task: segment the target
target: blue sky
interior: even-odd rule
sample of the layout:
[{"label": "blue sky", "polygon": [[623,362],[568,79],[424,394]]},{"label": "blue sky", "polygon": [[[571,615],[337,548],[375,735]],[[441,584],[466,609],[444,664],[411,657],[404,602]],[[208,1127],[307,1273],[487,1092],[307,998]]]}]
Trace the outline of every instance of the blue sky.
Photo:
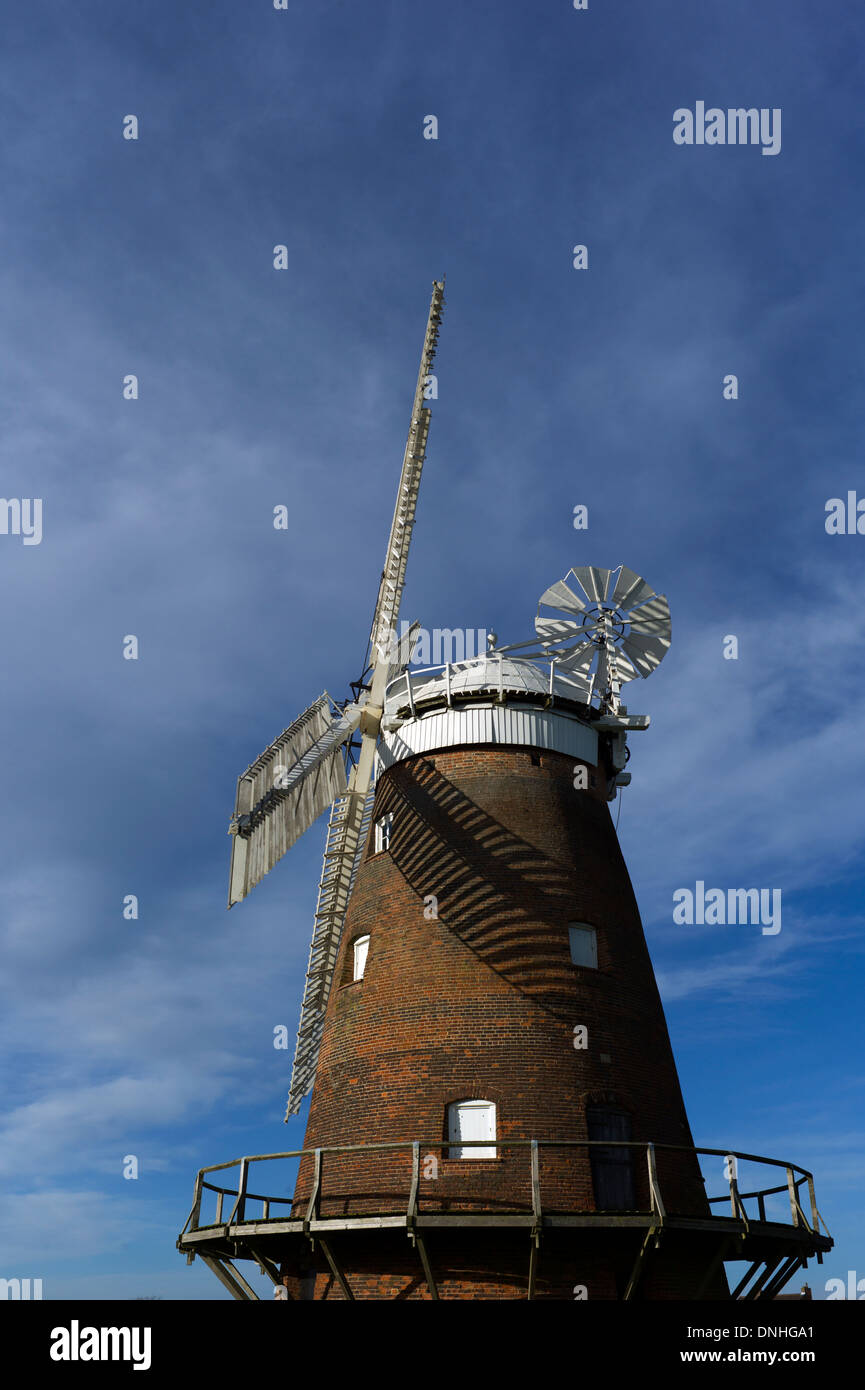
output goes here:
[{"label": "blue sky", "polygon": [[[837,1247],[808,1277],[818,1298],[828,1277],[865,1276],[862,1071],[865,536],[827,536],[825,502],[865,485],[862,463],[863,18],[854,6],[776,0],[696,7],[687,0],[570,3],[296,3],[47,6],[39,1],[6,7],[2,76],[2,494],[43,499],[42,544],[0,534],[4,741],[0,1201],[5,1277],[43,1277],[45,1297],[223,1297],[213,1276],[174,1251],[199,1165],[301,1145],[305,1116],[282,1125],[290,1055],[272,1048],[274,1025],[296,1026],[324,835],[317,826],[241,907],[227,913],[228,823],[237,773],[324,688],[343,699],[360,669],[389,525],[432,278],[448,275],[436,402],[402,615],[438,627],[493,627],[505,642],[529,636],[539,594],[574,564],[630,565],[671,600],[674,646],[651,682],[628,691],[629,708],[652,715],[652,730],[635,737],[619,830],[647,930],[696,1143],[788,1158],[815,1171],[819,1204]],[[782,889],[783,930],[673,925],[672,893],[696,883]],[[673,144],[673,111],[696,104],[782,109],[782,151]],[[139,1156],[139,1180],[122,1179],[123,1155]],[[139,636],[140,660],[121,659],[127,633]],[[139,921],[121,917],[127,893],[140,896]],[[140,399],[123,401],[125,374],[139,376]],[[271,526],[278,503],[292,511],[287,533]],[[739,400],[722,399],[725,374],[739,376]],[[288,246],[289,270],[273,270],[273,245]],[[589,507],[589,531],[572,528],[575,504]],[[739,637],[739,660],[722,659],[725,635]],[[573,270],[576,243],[589,247],[589,269]],[[128,113],[140,120],[138,141],[121,138]],[[422,138],[425,115],[438,116],[438,140]]]}]

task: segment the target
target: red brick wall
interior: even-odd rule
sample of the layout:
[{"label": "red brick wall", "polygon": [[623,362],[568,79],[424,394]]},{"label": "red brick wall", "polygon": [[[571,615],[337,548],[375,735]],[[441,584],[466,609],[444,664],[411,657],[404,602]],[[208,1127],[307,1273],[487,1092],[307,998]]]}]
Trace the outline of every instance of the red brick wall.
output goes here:
[{"label": "red brick wall", "polygon": [[[529,1266],[529,1235],[489,1231],[480,1233],[425,1233],[427,1253],[440,1299],[527,1299]],[[622,1299],[634,1266],[634,1237],[626,1241],[604,1234],[588,1238],[545,1232],[537,1256],[534,1298],[573,1301],[588,1302]],[[431,1299],[421,1261],[404,1234],[386,1233],[360,1247],[356,1238],[333,1237],[331,1246],[355,1300]],[[701,1285],[710,1252],[680,1249],[673,1260],[664,1257],[663,1247],[652,1253],[635,1295],[644,1300],[694,1298]],[[312,1288],[296,1272],[283,1278],[292,1299],[343,1301],[344,1294],[321,1254],[311,1256],[300,1268],[314,1276]],[[715,1298],[728,1296],[716,1285]]]},{"label": "red brick wall", "polygon": [[[429,1142],[446,1138],[446,1107],[452,1100],[482,1098],[497,1104],[498,1139],[586,1140],[585,1104],[610,1102],[630,1112],[635,1142],[692,1144],[658,992],[631,886],[604,797],[604,771],[597,770],[595,788],[575,790],[571,757],[499,747],[475,747],[410,758],[381,775],[374,817],[394,812],[390,850],[376,856],[372,837],[352,895],[329,1004],[304,1147],[422,1139],[422,1156],[434,1152]],[[517,1149],[495,1160],[450,1161],[438,1150],[438,1177],[420,1179],[421,1210],[530,1210],[529,1150]],[[410,1181],[410,1156],[389,1154],[325,1159],[322,1215],[406,1210]],[[541,1198],[545,1210],[590,1211],[595,1203],[586,1149],[541,1151]],[[694,1159],[660,1153],[657,1161],[668,1212],[706,1213],[704,1190]],[[576,920],[593,925],[598,935],[598,970],[571,964],[567,926]],[[365,977],[350,983],[352,941],[364,933],[371,936]],[[635,1153],[638,1205],[648,1209],[645,1153]],[[572,1029],[579,1023],[588,1027],[588,1050],[574,1050]],[[309,1192],[310,1163],[302,1164],[296,1194],[302,1201]],[[424,917],[424,899],[435,894],[439,919]],[[489,1263],[490,1286],[505,1287]],[[526,1296],[523,1292],[450,1296]],[[476,1268],[468,1285],[484,1284]]]}]

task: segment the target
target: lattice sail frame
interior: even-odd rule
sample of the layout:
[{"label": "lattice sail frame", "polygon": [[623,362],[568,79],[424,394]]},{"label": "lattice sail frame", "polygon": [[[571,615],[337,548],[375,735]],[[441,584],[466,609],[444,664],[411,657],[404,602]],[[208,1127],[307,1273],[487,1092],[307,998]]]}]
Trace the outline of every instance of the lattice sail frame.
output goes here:
[{"label": "lattice sail frame", "polygon": [[[374,797],[374,787],[370,787],[363,804],[348,796],[338,798],[333,804],[329,821],[311,945],[285,1119],[297,1113],[303,1100],[312,1088],[315,1077],[326,1009],[342,933],[342,927],[357,871],[369,833]],[[360,805],[361,809],[359,822],[356,809]]]}]

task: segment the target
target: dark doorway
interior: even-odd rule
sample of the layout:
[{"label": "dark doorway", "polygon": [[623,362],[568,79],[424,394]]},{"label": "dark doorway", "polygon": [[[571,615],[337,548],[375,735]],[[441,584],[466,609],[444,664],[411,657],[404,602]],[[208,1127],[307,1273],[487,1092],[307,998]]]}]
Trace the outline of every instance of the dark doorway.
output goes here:
[{"label": "dark doorway", "polygon": [[[632,1149],[619,1147],[603,1148],[599,1147],[590,1149],[595,1202],[597,1210],[636,1210],[633,1155]],[[624,1111],[611,1107],[594,1106],[586,1109],[589,1141],[631,1141],[631,1117]]]}]

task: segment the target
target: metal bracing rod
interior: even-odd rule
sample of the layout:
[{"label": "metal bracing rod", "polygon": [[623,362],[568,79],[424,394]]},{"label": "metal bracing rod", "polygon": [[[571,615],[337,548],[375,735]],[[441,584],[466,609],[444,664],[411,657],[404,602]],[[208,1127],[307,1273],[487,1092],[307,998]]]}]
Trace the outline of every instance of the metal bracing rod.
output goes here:
[{"label": "metal bracing rod", "polygon": [[622,1301],[632,1301],[641,1278],[650,1250],[653,1246],[657,1248],[660,1227],[652,1226],[647,1230],[627,1284]]},{"label": "metal bracing rod", "polygon": [[747,1291],[746,1300],[755,1300],[761,1296],[760,1291],[767,1280],[769,1280],[783,1263],[783,1256],[779,1256],[773,1260],[770,1256],[766,1261],[765,1267],[760,1275]]},{"label": "metal bracing rod", "polygon": [[539,1255],[539,1246],[535,1239],[532,1239],[530,1243],[529,1268],[527,1286],[527,1301],[531,1301],[534,1299],[537,1275],[537,1270]]},{"label": "metal bracing rod", "polygon": [[809,1173],[808,1178],[808,1184],[810,1203],[812,1218],[812,1230],[818,1232],[821,1219],[817,1208],[815,1190],[813,1178]]},{"label": "metal bracing rod", "polygon": [[530,1152],[531,1191],[533,1220],[530,1235],[530,1247],[527,1300],[532,1300],[534,1296],[539,1255],[540,1239],[543,1219],[541,1202],[540,1181],[539,1148],[537,1140],[532,1140]]},{"label": "metal bracing rod", "polygon": [[647,1146],[647,1156],[648,1172],[652,1205],[652,1210],[657,1213],[660,1223],[663,1224],[666,1218],[666,1214],[658,1180],[656,1164],[655,1149],[654,1143],[649,1142]]},{"label": "metal bracing rod", "polygon": [[419,1141],[412,1141],[412,1177],[406,1216],[406,1232],[409,1239],[414,1245],[418,1253],[432,1300],[439,1301],[439,1295],[430,1264],[424,1238],[416,1228],[416,1220],[418,1213],[418,1199],[420,1176],[420,1148]]},{"label": "metal bracing rod", "polygon": [[346,1300],[355,1301],[354,1296],[338,1264],[333,1255],[328,1242],[320,1236],[319,1243],[333,1275],[340,1287]]},{"label": "metal bracing rod", "polygon": [[762,1300],[772,1300],[788,1281],[796,1269],[804,1264],[798,1253],[788,1258],[771,1280],[757,1297]]},{"label": "metal bracing rod", "polygon": [[201,1252],[200,1257],[237,1301],[260,1301],[258,1294],[254,1291],[230,1260],[224,1257],[221,1260],[214,1256]]},{"label": "metal bracing rod", "polygon": [[315,1150],[313,1184],[304,1221],[304,1230],[309,1234],[310,1222],[318,1217],[322,1167],[322,1152],[319,1148]]},{"label": "metal bracing rod", "polygon": [[181,1237],[191,1225],[192,1230],[199,1228],[200,1220],[204,1179],[203,1175],[206,1169],[201,1169],[197,1174],[194,1191],[193,1204],[186,1222],[181,1233]]},{"label": "metal bracing rod", "polygon": [[279,1271],[278,1266],[260,1251],[249,1245],[250,1252],[262,1271],[271,1281],[275,1287],[283,1287]]},{"label": "metal bracing rod", "polygon": [[787,1178],[787,1183],[790,1201],[792,1218],[792,1224],[795,1226],[799,1224],[798,1217],[800,1213],[800,1209],[798,1205],[796,1184],[793,1173],[792,1167],[788,1166],[786,1170]]},{"label": "metal bracing rod", "polygon": [[418,1199],[420,1171],[419,1141],[412,1141],[412,1174],[407,1213],[407,1226],[411,1232],[418,1212]]},{"label": "metal bracing rod", "polygon": [[414,1243],[418,1252],[432,1301],[440,1301],[437,1286],[432,1271],[424,1238],[419,1232],[415,1231],[413,1235]]},{"label": "metal bracing rod", "polygon": [[731,1299],[736,1300],[762,1265],[762,1260],[757,1260],[752,1263],[734,1290],[731,1295]]},{"label": "metal bracing rod", "polygon": [[539,1149],[537,1140],[532,1140],[530,1154],[532,1207],[534,1222],[532,1234],[536,1242],[540,1235],[542,1223],[542,1213],[540,1185]]},{"label": "metal bracing rod", "polygon": [[739,1193],[737,1181],[732,1172],[729,1179],[731,1208],[733,1217],[739,1219],[743,1225],[746,1233],[749,1231],[749,1223],[746,1211]]}]

